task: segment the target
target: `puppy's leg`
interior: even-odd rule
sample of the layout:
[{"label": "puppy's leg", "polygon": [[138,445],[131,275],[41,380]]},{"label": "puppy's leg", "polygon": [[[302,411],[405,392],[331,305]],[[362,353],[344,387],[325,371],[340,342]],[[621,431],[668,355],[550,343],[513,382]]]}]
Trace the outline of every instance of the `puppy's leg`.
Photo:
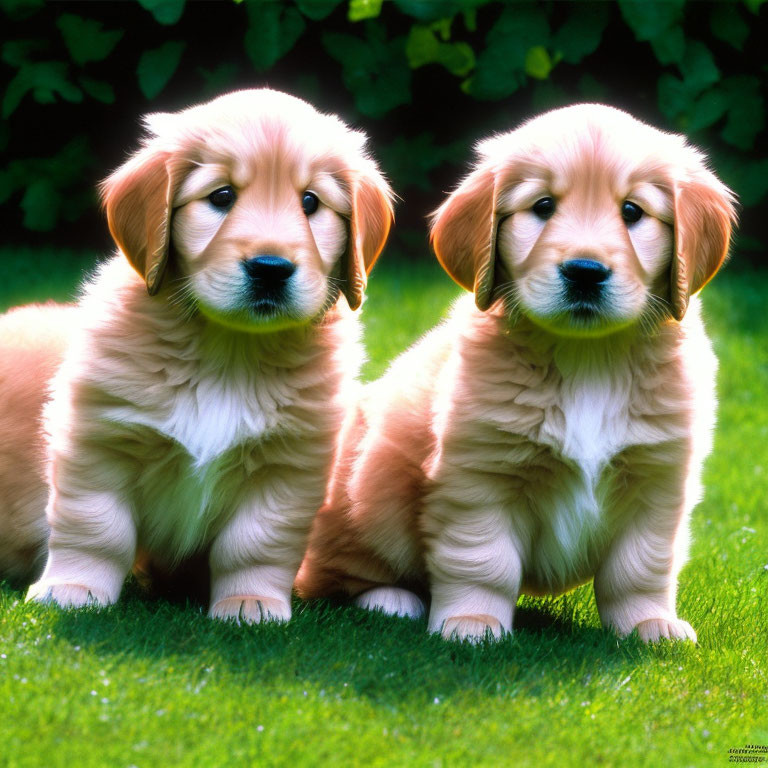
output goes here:
[{"label": "puppy's leg", "polygon": [[368,610],[379,611],[385,614],[417,619],[424,615],[425,607],[421,599],[415,594],[407,590],[393,586],[383,586],[370,589],[357,596],[354,600],[355,605]]},{"label": "puppy's leg", "polygon": [[665,639],[696,640],[696,633],[688,623],[676,616],[677,575],[686,546],[688,533],[682,480],[675,466],[680,464],[679,459],[666,471],[660,471],[660,481],[645,487],[639,499],[640,506],[626,527],[617,537],[594,579],[595,598],[603,626],[614,628],[622,637],[637,629],[639,637],[647,643]]},{"label": "puppy's leg", "polygon": [[42,602],[53,602],[64,608],[75,608],[90,604],[104,606],[114,603],[118,599],[124,580],[134,561],[136,542],[136,528],[128,505],[115,493],[103,491],[68,495],[52,492],[49,507],[50,534],[48,559],[42,577],[28,590],[27,599]]},{"label": "puppy's leg", "polygon": [[211,601],[209,615],[214,618],[247,623],[259,623],[263,621],[288,621],[291,616],[291,589],[303,555],[312,519],[322,500],[322,485],[315,476],[313,481],[302,484],[296,475],[273,473],[270,480],[238,510],[214,540],[210,555],[211,577]]},{"label": "puppy's leg", "polygon": [[[433,537],[427,559],[432,596],[429,624],[430,632],[439,632],[447,639],[477,642],[486,639],[498,639],[512,631],[513,615],[522,580],[521,546],[511,527],[508,512],[501,506],[480,510],[452,507],[443,498],[439,515],[442,524]],[[427,510],[427,515],[434,521],[437,516]],[[431,507],[439,502],[432,500]]]}]

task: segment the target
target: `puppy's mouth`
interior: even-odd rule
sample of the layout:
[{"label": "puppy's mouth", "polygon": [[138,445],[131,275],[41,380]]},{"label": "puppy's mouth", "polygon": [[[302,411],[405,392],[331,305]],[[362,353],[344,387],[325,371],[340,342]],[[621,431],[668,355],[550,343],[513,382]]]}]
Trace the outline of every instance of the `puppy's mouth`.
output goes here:
[{"label": "puppy's mouth", "polygon": [[565,312],[563,314],[579,324],[593,324],[603,322],[606,320],[604,308],[602,301],[580,300],[581,301],[569,302]]},{"label": "puppy's mouth", "polygon": [[285,301],[281,299],[277,299],[270,296],[252,297],[249,303],[250,312],[257,318],[268,320],[287,314],[288,308]]}]

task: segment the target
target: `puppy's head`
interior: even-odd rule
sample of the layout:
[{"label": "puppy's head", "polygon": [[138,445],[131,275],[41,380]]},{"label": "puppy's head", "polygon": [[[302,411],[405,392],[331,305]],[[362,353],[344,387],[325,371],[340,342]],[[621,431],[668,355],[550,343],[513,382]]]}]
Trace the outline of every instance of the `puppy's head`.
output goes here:
[{"label": "puppy's head", "polygon": [[687,145],[683,137],[658,131],[613,108],[600,105],[579,105],[546,113],[514,131],[480,143],[478,165],[434,215],[432,241],[439,261],[458,283],[475,292],[477,306],[484,310],[499,299],[504,299],[509,312],[520,312],[553,332],[566,335],[604,335],[647,318],[659,320],[667,315],[682,320],[690,297],[714,275],[727,253],[734,212],[733,195],[706,167],[702,155]]},{"label": "puppy's head", "polygon": [[342,291],[353,310],[361,304],[368,274],[384,244],[392,221],[391,190],[364,149],[365,137],[345,126],[337,117],[318,113],[307,103],[282,93],[264,89],[235,92],[179,113],[150,115],[145,121],[151,134],[142,149],[103,183],[102,192],[110,230],[119,248],[146,282],[150,295],[165,287],[171,300],[181,301],[221,324],[247,331],[268,331],[305,323],[321,315]]}]

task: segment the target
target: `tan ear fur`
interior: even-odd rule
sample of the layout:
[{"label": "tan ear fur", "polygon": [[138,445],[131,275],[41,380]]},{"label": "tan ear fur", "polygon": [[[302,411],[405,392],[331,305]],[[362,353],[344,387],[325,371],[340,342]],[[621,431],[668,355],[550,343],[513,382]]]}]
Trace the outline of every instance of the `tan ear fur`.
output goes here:
[{"label": "tan ear fur", "polygon": [[383,248],[389,233],[394,215],[391,200],[392,193],[387,183],[378,172],[370,172],[356,179],[353,184],[351,224],[346,266],[342,290],[351,309],[355,310],[361,305],[367,282],[367,277]]},{"label": "tan ear fur", "polygon": [[149,150],[142,150],[122,166],[101,184],[102,198],[111,234],[117,245],[135,269],[145,280],[149,294],[153,295],[159,290],[168,257],[170,233],[170,220],[173,188],[168,154]]},{"label": "tan ear fur", "polygon": [[685,314],[690,297],[698,291],[714,276],[727,256],[732,227],[736,219],[732,193],[708,172],[694,180],[676,183],[674,189],[675,254],[672,260],[670,280],[671,306],[674,317],[680,322]]},{"label": "tan ear fur", "polygon": [[494,174],[489,169],[479,169],[465,179],[433,216],[431,239],[437,257],[441,265],[458,284],[475,293],[476,306],[483,311],[489,308],[494,299],[496,235],[498,226],[498,218],[495,208],[496,195]]}]

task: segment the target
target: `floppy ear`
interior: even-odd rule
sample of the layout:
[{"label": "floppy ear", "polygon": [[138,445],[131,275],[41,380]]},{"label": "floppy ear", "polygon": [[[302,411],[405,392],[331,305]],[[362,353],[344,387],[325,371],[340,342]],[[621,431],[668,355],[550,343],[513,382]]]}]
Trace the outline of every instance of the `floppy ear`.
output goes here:
[{"label": "floppy ear", "polygon": [[680,322],[686,312],[690,296],[700,290],[716,273],[727,256],[732,226],[736,219],[732,193],[708,171],[698,173],[693,179],[675,183],[674,194],[675,253],[672,260],[670,280],[671,306],[674,317]]},{"label": "floppy ear", "polygon": [[495,175],[488,169],[479,169],[469,175],[433,215],[431,241],[440,264],[459,285],[475,293],[475,301],[478,308],[485,312],[492,304],[495,275],[496,236],[498,225],[496,210]]},{"label": "floppy ear", "polygon": [[139,274],[145,279],[149,294],[154,295],[159,289],[168,257],[170,233],[170,219],[173,189],[169,154],[145,149],[129,160],[101,184],[102,198],[111,234],[119,248]]},{"label": "floppy ear", "polygon": [[352,186],[352,208],[349,241],[342,271],[342,290],[351,309],[356,310],[361,305],[367,282],[367,277],[384,246],[393,220],[392,193],[386,181],[374,168],[354,179]]}]

